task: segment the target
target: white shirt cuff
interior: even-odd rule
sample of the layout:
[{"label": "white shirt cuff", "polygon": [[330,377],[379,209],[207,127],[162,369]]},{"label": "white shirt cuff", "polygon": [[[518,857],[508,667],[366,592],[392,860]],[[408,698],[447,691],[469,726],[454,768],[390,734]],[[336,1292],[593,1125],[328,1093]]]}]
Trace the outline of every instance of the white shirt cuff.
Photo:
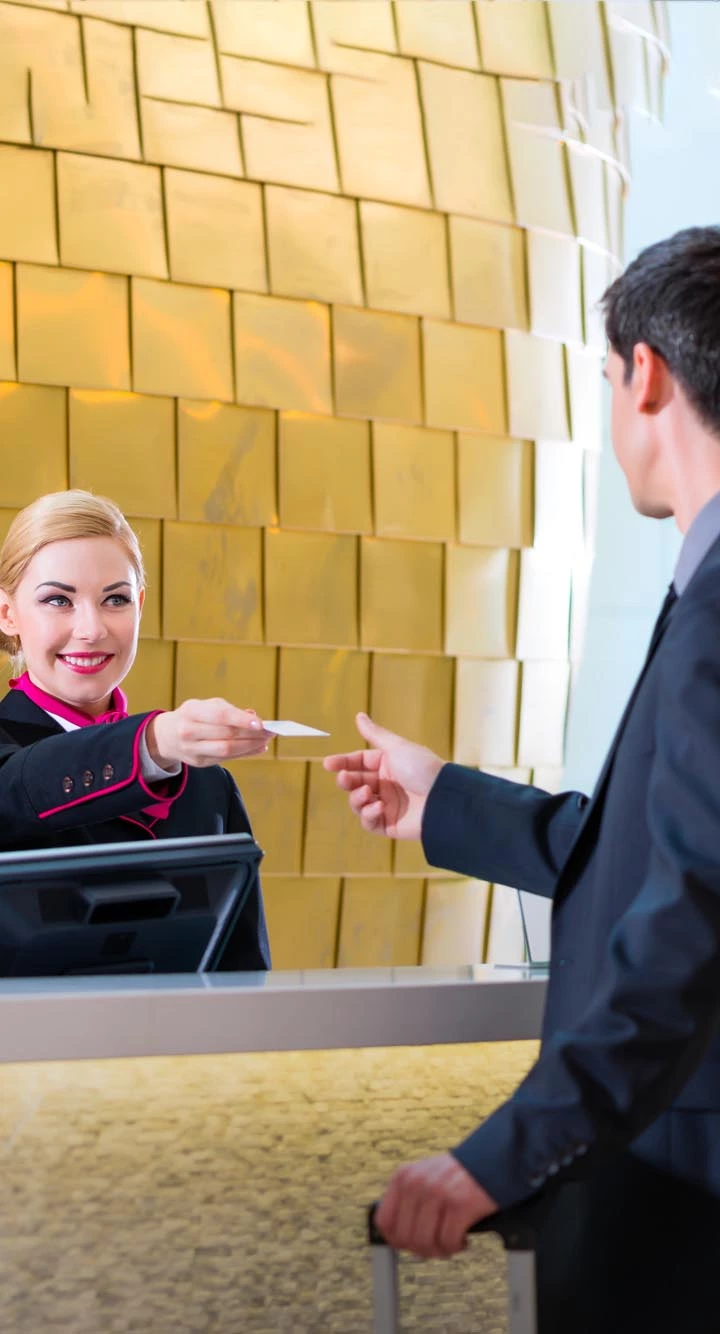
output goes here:
[{"label": "white shirt cuff", "polygon": [[143,779],[149,783],[162,781],[180,775],[183,766],[178,762],[171,769],[165,769],[160,766],[151,758],[147,744],[145,728],[143,729],[139,747],[140,768]]}]

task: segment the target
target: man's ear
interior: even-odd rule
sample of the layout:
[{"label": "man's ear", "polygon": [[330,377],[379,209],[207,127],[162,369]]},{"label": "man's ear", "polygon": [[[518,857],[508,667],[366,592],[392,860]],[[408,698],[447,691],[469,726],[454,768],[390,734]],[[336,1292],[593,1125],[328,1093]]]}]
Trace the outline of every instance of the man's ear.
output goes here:
[{"label": "man's ear", "polygon": [[10,637],[16,637],[18,633],[17,625],[14,614],[14,609],[12,600],[5,590],[0,589],[0,630],[6,635]]},{"label": "man's ear", "polygon": [[632,386],[637,410],[644,413],[653,414],[658,413],[667,401],[669,384],[669,372],[665,360],[646,343],[637,343],[633,349],[633,369]]}]

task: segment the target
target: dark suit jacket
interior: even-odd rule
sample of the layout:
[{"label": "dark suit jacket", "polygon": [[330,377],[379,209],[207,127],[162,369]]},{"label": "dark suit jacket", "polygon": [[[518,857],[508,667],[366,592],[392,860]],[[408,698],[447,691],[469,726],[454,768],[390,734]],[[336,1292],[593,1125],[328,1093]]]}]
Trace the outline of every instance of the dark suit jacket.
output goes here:
[{"label": "dark suit jacket", "polygon": [[572,791],[555,796],[452,765],[443,768],[427,802],[423,832],[424,849],[431,864],[552,897],[552,962],[540,1057],[515,1094],[453,1152],[502,1206],[522,1199],[551,1181],[561,1182],[599,1168],[607,1154],[623,1146],[662,1169],[720,1194],[720,667],[720,541],[715,542],[676,604],[642,671],[591,799]]},{"label": "dark suit jacket", "polygon": [[[146,812],[158,790],[148,789],[140,776],[138,742],[148,714],[138,714],[117,723],[101,724],[67,732],[21,691],[10,691],[0,702],[0,874],[2,851],[33,849],[235,832],[253,832],[241,797],[231,775],[220,767],[188,768],[186,777],[169,780],[168,795],[180,793],[171,805],[166,820]],[[270,957],[260,885],[248,900],[223,958],[223,970],[268,969]]]}]

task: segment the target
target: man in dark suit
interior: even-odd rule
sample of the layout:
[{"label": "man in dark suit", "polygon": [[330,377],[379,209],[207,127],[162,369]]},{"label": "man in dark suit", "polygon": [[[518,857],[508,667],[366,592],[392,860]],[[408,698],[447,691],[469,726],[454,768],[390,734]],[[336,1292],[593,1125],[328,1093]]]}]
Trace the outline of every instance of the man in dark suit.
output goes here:
[{"label": "man in dark suit", "polygon": [[326,760],[366,829],[399,838],[421,838],[431,864],[552,897],[552,961],[540,1058],[512,1097],[450,1152],[400,1169],[391,1179],[377,1219],[389,1241],[423,1255],[449,1255],[462,1248],[469,1224],[501,1208],[544,1194],[550,1203],[537,1246],[539,1315],[541,1334],[707,1333],[720,1326],[720,1036],[720,258],[720,227],[690,229],[645,250],[607,291],[604,302],[609,349],[605,370],[612,392],[612,439],[636,509],[650,517],[674,516],[684,538],[676,572],[652,636],[648,654],[591,798],[571,791],[555,796],[450,764],[359,716],[359,729],[372,748]]}]

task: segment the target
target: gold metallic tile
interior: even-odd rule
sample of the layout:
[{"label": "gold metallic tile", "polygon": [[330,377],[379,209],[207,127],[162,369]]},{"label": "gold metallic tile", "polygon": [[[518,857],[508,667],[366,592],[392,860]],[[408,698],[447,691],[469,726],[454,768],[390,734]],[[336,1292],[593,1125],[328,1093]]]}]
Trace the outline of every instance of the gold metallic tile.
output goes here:
[{"label": "gold metallic tile", "polygon": [[292,878],[269,875],[264,881],[263,893],[273,968],[290,970],[334,967],[340,903],[340,878]]},{"label": "gold metallic tile", "polygon": [[517,222],[524,226],[543,228],[568,235],[575,234],[569,191],[569,179],[565,146],[559,135],[560,118],[556,84],[502,78],[501,85]]},{"label": "gold metallic tile", "polygon": [[425,966],[436,967],[478,964],[482,962],[489,894],[488,882],[476,880],[438,880],[427,883],[425,914],[420,962]]},{"label": "gold metallic tile", "polygon": [[455,316],[459,321],[503,328],[511,327],[528,329],[528,305],[526,271],[525,234],[520,228],[464,217],[450,216],[449,231],[453,293]]},{"label": "gold metallic tile", "polygon": [[3,141],[13,143],[30,145],[32,141],[29,100],[27,96],[28,78],[28,67],[15,58],[14,52],[10,64],[7,59],[3,61],[2,79],[0,79],[0,135]]},{"label": "gold metallic tile", "polygon": [[178,517],[184,520],[259,526],[277,523],[275,444],[275,414],[264,409],[250,409],[224,404],[181,399],[178,405]]},{"label": "gold metallic tile", "polygon": [[452,540],[455,535],[455,447],[452,433],[378,422],[373,425],[373,467],[376,535],[383,537],[413,537],[428,540]]},{"label": "gold metallic tile", "polygon": [[270,874],[298,875],[301,870],[303,827],[307,774],[305,761],[266,761],[259,759],[229,761],[226,766],[237,782],[249,816],[255,838],[265,853],[261,868],[261,877]]},{"label": "gold metallic tile", "polygon": [[423,325],[423,349],[427,424],[433,426],[476,430],[498,435],[506,431],[505,390],[502,335],[498,330],[424,320]]},{"label": "gold metallic tile", "polygon": [[4,543],[7,534],[12,523],[19,512],[17,508],[3,508],[0,508],[0,546]]},{"label": "gold metallic tile", "polygon": [[572,557],[582,549],[584,538],[583,515],[583,452],[576,442],[563,442],[540,440],[535,443],[534,528],[534,544],[539,549],[563,552]]},{"label": "gold metallic tile", "polygon": [[316,72],[222,54],[220,63],[225,105],[243,114],[241,118],[243,147],[247,175],[255,179],[328,191],[339,190],[326,76]]},{"label": "gold metallic tile", "polygon": [[565,660],[568,654],[571,572],[570,558],[562,552],[532,549],[521,552],[516,655],[519,660]]},{"label": "gold metallic tile", "polygon": [[315,302],[302,302],[235,292],[233,300],[236,382],[236,396],[239,402],[255,405],[329,414],[332,410],[329,313],[327,307]]},{"label": "gold metallic tile", "polygon": [[363,76],[367,71],[367,58],[370,53],[396,53],[396,44],[392,7],[388,0],[376,0],[369,4],[358,4],[353,0],[333,0],[332,4],[324,0],[314,0],[311,9],[319,64],[322,69],[335,73]]},{"label": "gold metallic tile", "polygon": [[[608,248],[614,256],[622,256],[624,243],[624,208],[627,185],[625,180],[618,170],[610,163],[605,163],[605,189],[607,205],[607,220]],[[622,267],[618,264],[617,273]],[[612,277],[617,275],[613,272]]]},{"label": "gold metallic tile", "polygon": [[423,123],[413,62],[406,59],[354,50],[351,54],[358,70],[354,76],[331,75],[331,90],[343,191],[350,195],[424,207],[432,204],[423,140]]},{"label": "gold metallic tile", "polygon": [[270,282],[271,291],[280,295],[321,299],[325,301],[358,304],[363,302],[356,207],[354,201],[333,195],[268,185],[265,192]]},{"label": "gold metallic tile", "polygon": [[164,527],[163,570],[164,585],[163,606],[163,635],[168,638],[210,640],[261,641],[262,635],[260,531],[252,529],[211,525],[167,522]]},{"label": "gold metallic tile", "polygon": [[117,276],[18,264],[16,276],[19,366],[19,376],[26,381],[91,388],[130,389],[130,373],[127,279]]},{"label": "gold metallic tile", "polygon": [[441,543],[397,541],[371,538],[361,538],[361,644],[370,648],[426,652],[442,652],[443,548]]},{"label": "gold metallic tile", "polygon": [[214,46],[211,40],[164,34],[139,27],[136,32],[137,74],[140,95],[181,102],[196,103],[213,107],[221,106],[220,92]]},{"label": "gold metallic tile", "polygon": [[428,863],[424,855],[421,843],[417,841],[398,840],[393,843],[393,876],[409,876],[440,879],[446,879],[453,874],[441,868],[433,867]]},{"label": "gold metallic tile", "polygon": [[0,378],[4,380],[14,379],[16,375],[15,346],[14,301],[13,288],[13,265],[0,262]]},{"label": "gold metallic tile", "polygon": [[518,548],[532,545],[533,539],[533,443],[529,441],[473,435],[460,432],[458,436],[458,534],[460,542],[485,546]]},{"label": "gold metallic tile", "polygon": [[373,879],[352,876],[344,881],[342,899],[338,947],[338,967],[395,966],[411,966],[419,963],[424,889],[423,880]]},{"label": "gold metallic tile", "polygon": [[268,530],[265,539],[265,620],[267,641],[287,644],[347,647],[356,646],[358,635],[357,599],[357,540],[348,536]]},{"label": "gold metallic tile", "polygon": [[419,422],[422,415],[419,326],[417,320],[409,316],[339,307],[334,311],[333,326],[334,361],[337,410],[342,414]]},{"label": "gold metallic tile", "polygon": [[69,7],[77,14],[91,14],[114,22],[135,25],[191,37],[207,37],[210,31],[205,0],[70,0]]},{"label": "gold metallic tile", "polygon": [[55,195],[52,154],[36,149],[26,149],[5,144],[0,146],[0,196],[2,207],[0,214],[0,253],[8,259],[32,261],[51,264],[57,262]]},{"label": "gold metallic tile", "polygon": [[583,448],[601,452],[603,437],[603,400],[602,359],[597,351],[568,346],[566,353],[572,436],[575,442]]},{"label": "gold metallic tile", "polygon": [[244,0],[240,5],[234,0],[212,0],[211,4],[218,47],[222,53],[250,57],[260,60],[267,59],[286,65],[314,66],[315,62],[308,10],[306,4],[268,4],[266,0]]},{"label": "gold metallic tile", "polygon": [[609,245],[605,189],[606,165],[600,155],[587,144],[568,144],[568,161],[577,234],[578,238],[606,249]]},{"label": "gold metallic tile", "polygon": [[279,492],[280,518],[283,527],[318,529],[337,532],[371,533],[372,524],[370,429],[369,423],[300,413],[280,413]]},{"label": "gold metallic tile", "polygon": [[392,847],[390,840],[366,833],[349,807],[346,794],[337,788],[332,774],[326,773],[319,762],[311,762],[310,768],[303,870],[306,875],[326,875],[353,874],[386,876],[390,875]]},{"label": "gold metallic tile", "polygon": [[611,256],[605,252],[596,250],[588,246],[582,246],[583,292],[585,308],[585,342],[599,353],[605,352],[607,342],[605,332],[603,314],[599,304],[606,289],[614,279],[615,272]]},{"label": "gold metallic tile", "polygon": [[530,327],[533,334],[562,341],[583,343],[583,320],[580,271],[581,249],[574,238],[530,230],[527,234],[530,308],[531,320]]},{"label": "gold metallic tile", "polygon": [[609,81],[606,45],[602,13],[603,6],[598,3],[569,4],[564,0],[550,0],[547,6],[557,78],[571,80],[584,75],[592,81],[594,94],[602,107],[612,105]]},{"label": "gold metallic tile", "polygon": [[525,958],[525,944],[518,895],[515,889],[506,885],[495,884],[492,889],[489,911],[487,946],[485,962],[499,965],[508,964],[521,964]]},{"label": "gold metallic tile", "polygon": [[355,726],[355,713],[368,710],[369,655],[351,650],[301,649],[282,647],[279,656],[278,717],[301,721],[331,733],[328,737],[278,739],[278,756],[315,757],[358,748],[362,743]]},{"label": "gold metallic tile", "polygon": [[72,153],[58,153],[57,158],[61,259],[64,264],[81,268],[91,268],[163,278],[167,276],[161,178],[159,169],[146,165]]},{"label": "gold metallic tile", "polygon": [[267,285],[261,190],[258,185],[225,177],[168,168],[164,173],[171,278],[184,282],[265,292]]},{"label": "gold metallic tile", "polygon": [[175,410],[173,401],[169,398],[149,397],[115,391],[71,390],[69,398],[70,450],[70,485],[112,497],[122,510],[134,515],[153,517],[176,517]]},{"label": "gold metallic tile", "polygon": [[565,729],[568,699],[569,668],[566,662],[525,662],[522,668],[519,721],[518,760],[520,764],[532,766],[543,764],[559,766],[563,763]]},{"label": "gold metallic tile", "polygon": [[487,549],[469,546],[449,545],[446,551],[446,622],[445,647],[448,654],[502,659],[513,655],[514,651],[518,591],[518,571],[517,552],[504,549]]},{"label": "gold metallic tile", "polygon": [[[35,142],[44,146],[135,160],[141,156],[134,77],[132,32],[130,28],[89,18],[83,20],[82,31],[73,18],[66,17],[72,28],[67,39],[58,33],[60,40],[50,62],[42,67],[47,54],[33,50],[29,64],[37,76],[33,78],[32,109]],[[50,37],[46,29],[41,45]],[[63,16],[52,16],[63,23]]]},{"label": "gold metallic tile", "polygon": [[173,709],[173,683],[175,644],[161,640],[142,639],[139,644],[136,660],[123,685],[128,697],[128,706],[131,714],[158,709],[169,710]]},{"label": "gold metallic tile", "polygon": [[371,679],[370,711],[373,718],[387,728],[428,747],[441,756],[448,757],[451,745],[454,664],[450,658],[426,655],[374,653],[373,657]]},{"label": "gold metallic tile", "polygon": [[7,383],[0,383],[0,472],[2,476],[2,505],[23,507],[45,492],[64,490],[67,486],[66,395],[64,389]]},{"label": "gold metallic tile", "polygon": [[142,614],[140,633],[142,639],[159,639],[161,634],[162,582],[161,569],[162,525],[160,520],[151,518],[130,516],[129,521],[138,538],[142,553],[146,579],[146,596]]},{"label": "gold metallic tile", "polygon": [[202,643],[179,643],[177,647],[175,677],[174,702],[176,707],[186,699],[221,697],[241,708],[253,708],[262,718],[276,718],[276,696],[277,650],[270,646]]},{"label": "gold metallic tile", "polygon": [[563,784],[564,766],[538,766],[532,770],[532,785],[537,787],[551,794],[555,794],[562,790]]},{"label": "gold metallic tile", "polygon": [[450,5],[444,0],[425,0],[421,5],[414,0],[396,0],[395,8],[400,51],[406,55],[430,59],[446,65],[454,65],[464,68],[477,69],[479,65],[477,42],[471,4],[464,0],[457,0]]},{"label": "gold metallic tile", "polygon": [[515,765],[518,700],[519,666],[515,660],[496,661],[457,660],[455,690],[455,726],[453,758],[456,763],[473,765],[509,767]]},{"label": "gold metallic tile", "polygon": [[483,68],[489,72],[531,79],[553,79],[554,71],[547,17],[547,6],[539,0],[524,0],[524,3],[499,4],[492,0],[474,0]]},{"label": "gold metallic tile", "polygon": [[504,334],[508,384],[509,430],[513,436],[527,438],[544,437],[561,440],[569,439],[569,428],[567,408],[567,391],[563,345],[518,331],[509,330]]},{"label": "gold metallic tile", "polygon": [[240,153],[237,117],[231,112],[187,104],[161,101],[146,97],[140,99],[144,152],[148,161],[176,167],[215,172],[235,177],[244,175]]},{"label": "gold metallic tile", "polygon": [[133,279],[132,285],[133,380],[136,391],[160,394],[180,394],[202,399],[233,400],[233,382],[231,352],[230,300],[227,292],[144,279]]},{"label": "gold metallic tile", "polygon": [[445,318],[451,317],[445,221],[439,213],[362,200],[359,204],[367,300],[370,307]]},{"label": "gold metallic tile", "polygon": [[508,166],[504,144],[501,103],[496,78],[420,61],[419,66],[430,167],[436,206],[444,211],[462,213],[505,222],[514,222]]}]

